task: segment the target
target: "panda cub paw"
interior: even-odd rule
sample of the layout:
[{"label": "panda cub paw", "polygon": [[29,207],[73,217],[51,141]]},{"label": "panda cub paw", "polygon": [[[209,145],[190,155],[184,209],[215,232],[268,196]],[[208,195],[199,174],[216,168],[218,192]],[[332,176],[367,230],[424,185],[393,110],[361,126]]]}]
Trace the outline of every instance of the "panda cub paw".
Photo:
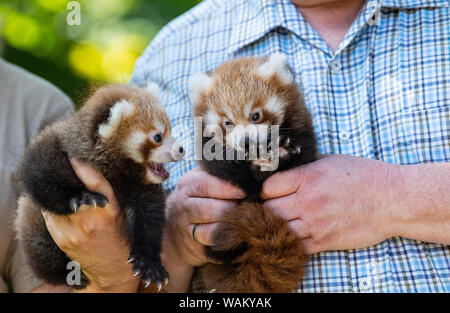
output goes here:
[{"label": "panda cub paw", "polygon": [[301,154],[301,146],[298,144],[294,143],[290,136],[286,135],[281,135],[279,138],[279,148],[280,158],[284,158],[290,155],[297,154]]},{"label": "panda cub paw", "polygon": [[167,272],[161,262],[160,257],[151,257],[143,255],[136,254],[132,254],[129,259],[127,263],[134,262],[133,269],[134,275],[136,276],[140,275],[142,280],[147,288],[151,282],[157,289],[159,293],[163,285],[167,285],[169,276]]},{"label": "panda cub paw", "polygon": [[72,212],[75,213],[80,209],[81,205],[86,205],[94,207],[95,210],[97,207],[101,207],[106,208],[108,204],[108,201],[106,197],[101,194],[95,192],[85,191],[78,196],[73,197],[70,201],[69,205]]}]

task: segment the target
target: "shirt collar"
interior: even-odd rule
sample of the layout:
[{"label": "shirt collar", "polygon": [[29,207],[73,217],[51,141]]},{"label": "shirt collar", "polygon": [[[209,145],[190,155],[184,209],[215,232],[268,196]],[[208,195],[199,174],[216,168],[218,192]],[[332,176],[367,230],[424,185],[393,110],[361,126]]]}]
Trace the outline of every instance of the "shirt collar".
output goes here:
[{"label": "shirt collar", "polygon": [[282,21],[278,13],[279,0],[248,0],[247,3],[248,7],[241,9],[234,14],[236,14],[233,18],[235,22],[233,25],[232,30],[230,44],[228,51],[229,53],[233,53],[238,50],[258,40],[271,31],[281,26]]},{"label": "shirt collar", "polygon": [[[277,28],[281,27],[295,34],[320,49],[330,52],[329,48],[312,27],[305,21],[300,13],[290,0],[247,0],[248,8],[239,10],[233,18],[236,22],[233,26],[228,52],[232,54],[244,47],[260,39],[267,34]],[[387,8],[406,9],[413,9],[439,7],[449,7],[449,0],[367,0],[365,7],[378,6]]]}]

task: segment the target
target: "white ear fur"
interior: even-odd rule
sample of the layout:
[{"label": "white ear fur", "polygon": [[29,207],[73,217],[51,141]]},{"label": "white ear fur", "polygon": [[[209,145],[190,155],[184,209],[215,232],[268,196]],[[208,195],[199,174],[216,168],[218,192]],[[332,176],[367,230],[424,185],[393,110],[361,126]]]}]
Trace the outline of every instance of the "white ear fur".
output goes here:
[{"label": "white ear fur", "polygon": [[145,86],[145,90],[155,97],[155,98],[160,99],[161,97],[161,91],[158,85],[158,84],[151,82]]},{"label": "white ear fur", "polygon": [[206,92],[212,88],[213,83],[213,79],[208,75],[205,73],[197,73],[192,76],[191,77],[189,81],[189,94],[191,101],[193,104],[197,103],[200,98],[200,95],[204,92]]},{"label": "white ear fur", "polygon": [[287,66],[287,55],[280,53],[275,53],[270,55],[269,59],[261,65],[260,65],[258,69],[258,73],[263,77],[268,79],[274,75],[276,75],[283,83],[287,85],[293,83],[294,78],[291,72]]},{"label": "white ear fur", "polygon": [[101,137],[108,138],[112,135],[119,125],[122,119],[126,117],[131,115],[134,111],[134,106],[129,102],[125,100],[121,100],[113,105],[110,110],[110,115],[107,122],[105,124],[101,124],[98,131]]}]

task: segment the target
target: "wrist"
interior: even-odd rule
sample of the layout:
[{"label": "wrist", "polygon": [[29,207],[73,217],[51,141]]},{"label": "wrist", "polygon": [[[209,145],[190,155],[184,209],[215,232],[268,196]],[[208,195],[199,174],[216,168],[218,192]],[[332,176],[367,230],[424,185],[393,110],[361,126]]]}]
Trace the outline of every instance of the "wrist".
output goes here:
[{"label": "wrist", "polygon": [[420,179],[420,173],[417,172],[418,167],[413,165],[391,165],[390,179],[385,182],[385,189],[384,194],[388,196],[385,197],[385,221],[387,238],[396,237],[409,237],[410,227],[419,227],[421,219],[419,209],[422,206],[420,194],[424,192],[417,183]]},{"label": "wrist", "polygon": [[402,165],[383,163],[384,168],[376,169],[377,174],[377,184],[374,189],[377,196],[374,208],[378,213],[377,226],[380,230],[384,239],[386,239],[399,236],[401,232],[401,226],[404,222],[405,216],[403,212],[404,208],[405,187],[405,179]]},{"label": "wrist", "polygon": [[194,267],[184,260],[179,252],[175,242],[172,239],[166,231],[163,242],[163,246],[162,250],[161,255],[162,262],[169,274],[169,283],[167,287],[167,292],[186,292],[188,290],[193,272]]}]

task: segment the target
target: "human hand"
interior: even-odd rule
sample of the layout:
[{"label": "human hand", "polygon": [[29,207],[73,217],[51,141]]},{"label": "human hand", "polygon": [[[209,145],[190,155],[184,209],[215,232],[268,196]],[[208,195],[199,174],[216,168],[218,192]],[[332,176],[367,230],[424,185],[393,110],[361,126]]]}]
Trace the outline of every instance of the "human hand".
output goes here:
[{"label": "human hand", "polygon": [[266,200],[264,204],[289,222],[291,229],[295,231],[301,239],[307,252],[314,253],[330,250],[353,249],[371,246],[391,237],[391,229],[392,203],[395,203],[395,187],[398,183],[398,166],[374,160],[357,157],[341,155],[325,156],[314,162],[283,172],[277,173],[267,179],[264,183],[261,197]]},{"label": "human hand", "polygon": [[[176,188],[170,195],[167,201],[167,223],[166,238],[169,238],[174,251],[176,251],[179,259],[189,266],[200,266],[208,262],[203,250],[203,245],[211,245],[211,241],[212,233],[217,226],[222,212],[236,205],[235,200],[241,199],[245,197],[245,193],[240,189],[209,174],[199,168],[195,168],[184,175],[178,183]],[[193,228],[198,223],[195,233],[198,243],[193,238],[192,234]]]},{"label": "human hand", "polygon": [[129,256],[129,247],[123,235],[122,220],[119,207],[111,186],[101,173],[90,167],[82,164],[71,158],[71,163],[75,172],[88,190],[102,194],[108,199],[108,206],[105,208],[82,205],[77,213],[68,215],[56,215],[46,212],[42,212],[48,229],[56,244],[73,260],[79,263],[84,273],[90,281],[89,286],[83,291],[94,292],[136,292],[139,284],[139,278],[133,276],[132,264],[126,264]]}]

